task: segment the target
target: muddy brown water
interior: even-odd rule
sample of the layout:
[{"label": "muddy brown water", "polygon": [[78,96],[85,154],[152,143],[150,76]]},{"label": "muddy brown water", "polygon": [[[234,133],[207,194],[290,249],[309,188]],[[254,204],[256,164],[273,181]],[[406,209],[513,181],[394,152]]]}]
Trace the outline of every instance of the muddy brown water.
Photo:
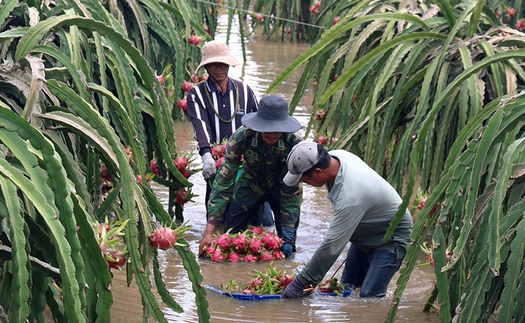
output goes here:
[{"label": "muddy brown water", "polygon": [[[207,298],[212,322],[251,322],[255,323],[270,322],[383,322],[389,310],[395,288],[396,275],[390,284],[387,296],[381,299],[362,299],[355,295],[347,297],[322,296],[316,295],[294,300],[275,299],[258,301],[236,300],[208,290]],[[230,69],[230,76],[244,81],[250,85],[258,97],[262,97],[273,80],[296,58],[308,48],[307,44],[268,42],[256,34],[247,40],[247,60],[243,63],[239,37],[232,34],[230,41],[230,50],[243,64]],[[324,236],[332,215],[332,207],[326,196],[326,188],[316,188],[305,185],[297,243],[297,252],[292,258],[274,262],[273,266],[291,273],[297,273],[306,264]],[[160,252],[159,256],[165,283],[176,301],[184,309],[184,313],[176,313],[159,303],[169,322],[198,322],[198,318],[195,297],[180,258],[175,250]],[[415,269],[405,290],[395,322],[439,322],[436,313],[423,313],[422,310],[435,281],[431,266],[422,266]],[[142,322],[142,305],[136,284],[126,287],[125,274],[116,272],[112,288],[114,292],[114,304],[112,308],[112,322],[119,323]],[[198,259],[205,285],[218,286],[231,280],[247,281],[252,270],[266,271],[266,263],[215,263],[210,260]],[[196,255],[199,241],[206,225],[204,199],[205,183],[200,172],[189,177],[193,184],[194,202],[185,204],[184,216],[192,227],[186,238]],[[178,122],[175,126],[177,145],[181,153],[190,152],[197,156],[196,144],[193,138],[193,131],[190,122]],[[313,90],[308,90],[293,115],[303,124],[307,126],[311,110],[309,104],[313,99]],[[296,73],[273,93],[291,100],[301,73]],[[342,269],[337,270],[344,260],[346,253],[345,249],[325,278],[340,277]],[[225,41],[226,17],[220,20],[217,39]],[[156,186],[155,192],[167,209],[167,193]],[[193,162],[192,167],[201,167],[199,156]],[[425,256],[421,255],[420,263],[426,262]]]}]

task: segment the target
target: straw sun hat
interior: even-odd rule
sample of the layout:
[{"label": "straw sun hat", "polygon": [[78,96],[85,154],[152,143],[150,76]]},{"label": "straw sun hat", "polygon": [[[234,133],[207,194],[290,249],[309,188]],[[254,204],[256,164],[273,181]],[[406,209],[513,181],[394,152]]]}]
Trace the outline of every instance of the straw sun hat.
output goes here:
[{"label": "straw sun hat", "polygon": [[215,40],[207,43],[203,46],[201,51],[202,55],[202,59],[200,63],[195,72],[198,73],[199,69],[207,64],[212,63],[222,63],[226,64],[230,66],[235,66],[239,64],[238,60],[230,54],[227,44]]},{"label": "straw sun hat", "polygon": [[268,95],[261,98],[257,112],[252,112],[244,115],[241,120],[243,125],[258,132],[282,132],[289,133],[298,131],[302,128],[301,124],[293,117],[289,116],[288,105],[287,101],[283,97],[272,95]]}]

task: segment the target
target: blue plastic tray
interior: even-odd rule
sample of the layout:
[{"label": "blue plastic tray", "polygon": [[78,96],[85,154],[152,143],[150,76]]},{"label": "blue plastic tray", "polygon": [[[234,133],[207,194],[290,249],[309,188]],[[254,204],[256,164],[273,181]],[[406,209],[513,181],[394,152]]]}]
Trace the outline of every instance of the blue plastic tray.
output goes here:
[{"label": "blue plastic tray", "polygon": [[[219,294],[242,300],[259,300],[276,299],[280,298],[281,294],[261,295],[254,294],[234,293],[229,293],[225,292],[221,289],[210,285],[205,285],[206,289],[219,293]],[[339,296],[338,294],[331,292],[325,292],[315,291],[312,295],[331,296]],[[340,294],[344,297],[350,296],[353,290],[345,290]]]}]

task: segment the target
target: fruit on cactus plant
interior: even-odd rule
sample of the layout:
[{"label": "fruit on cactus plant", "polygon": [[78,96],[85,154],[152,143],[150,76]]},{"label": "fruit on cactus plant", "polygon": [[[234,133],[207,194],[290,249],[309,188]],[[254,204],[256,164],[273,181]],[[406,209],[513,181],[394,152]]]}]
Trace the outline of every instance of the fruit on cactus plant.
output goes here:
[{"label": "fruit on cactus plant", "polygon": [[110,269],[119,269],[123,267],[126,263],[127,261],[127,257],[122,251],[116,250],[111,250],[106,255],[105,259]]},{"label": "fruit on cactus plant", "polygon": [[193,45],[197,45],[200,44],[200,43],[202,39],[201,37],[194,35],[189,37],[189,43]]},{"label": "fruit on cactus plant", "polygon": [[170,249],[172,247],[176,244],[178,238],[174,230],[169,227],[162,227],[153,231],[153,232],[149,239],[153,247],[164,250]]},{"label": "fruit on cactus plant", "polygon": [[155,161],[151,161],[153,162],[150,162],[149,166],[151,170],[154,174],[158,175],[160,174],[160,170],[156,162]]},{"label": "fruit on cactus plant", "polygon": [[322,121],[324,118],[326,113],[325,110],[321,109],[318,109],[315,114],[315,120]]},{"label": "fruit on cactus plant", "polygon": [[185,156],[183,157],[178,157],[174,160],[174,164],[176,168],[180,171],[185,170],[188,166],[189,162],[189,158]]},{"label": "fruit on cactus plant", "polygon": [[187,100],[185,99],[180,99],[177,103],[177,105],[181,110],[186,111],[187,109]]},{"label": "fruit on cactus plant", "polygon": [[186,81],[182,84],[181,88],[184,92],[188,92],[192,87],[193,89],[194,84],[191,82]]},{"label": "fruit on cactus plant", "polygon": [[322,135],[318,137],[317,141],[319,144],[326,145],[327,143],[327,138],[323,135]]},{"label": "fruit on cactus plant", "polygon": [[175,192],[175,199],[178,204],[183,205],[189,201],[190,199],[188,196],[186,189],[182,188]]}]

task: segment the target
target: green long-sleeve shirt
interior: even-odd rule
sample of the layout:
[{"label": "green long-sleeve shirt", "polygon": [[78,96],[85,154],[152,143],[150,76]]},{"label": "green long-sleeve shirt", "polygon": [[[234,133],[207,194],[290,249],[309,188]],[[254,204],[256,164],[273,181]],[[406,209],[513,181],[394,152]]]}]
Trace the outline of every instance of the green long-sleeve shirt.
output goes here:
[{"label": "green long-sleeve shirt", "polygon": [[324,240],[315,252],[306,267],[301,271],[300,276],[302,280],[314,286],[321,282],[328,271],[339,256],[349,241],[357,247],[368,252],[379,249],[391,252],[397,251],[398,257],[404,257],[408,245],[411,241],[411,234],[413,225],[411,213],[407,210],[389,242],[383,242],[384,236],[402,201],[401,197],[390,184],[358,157],[349,152],[341,150],[335,150],[328,153],[333,157],[337,158],[341,165],[332,187],[327,186],[329,193],[327,197],[331,200],[334,210],[334,214]]},{"label": "green long-sleeve shirt", "polygon": [[[281,226],[293,228],[299,219],[300,205],[302,198],[302,191],[299,185],[288,187],[281,181],[287,171],[286,159],[293,146],[302,140],[298,133],[283,133],[277,143],[269,147],[264,146],[260,133],[242,126],[232,135],[226,146],[225,159],[220,168],[214,182],[208,205],[208,223],[218,225],[223,216],[230,199],[234,199],[247,210],[256,204],[264,194],[276,185],[280,185],[281,199]],[[241,164],[243,165],[236,184],[235,180]]]}]

